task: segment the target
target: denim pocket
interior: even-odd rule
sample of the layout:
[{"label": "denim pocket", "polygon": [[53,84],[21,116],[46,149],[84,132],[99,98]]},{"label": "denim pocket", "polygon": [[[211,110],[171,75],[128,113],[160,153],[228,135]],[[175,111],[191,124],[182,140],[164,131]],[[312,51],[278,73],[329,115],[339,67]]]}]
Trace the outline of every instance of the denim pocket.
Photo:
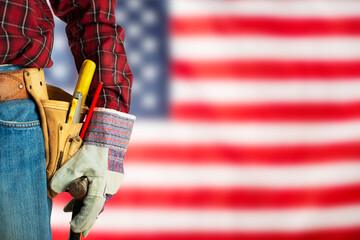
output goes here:
[{"label": "denim pocket", "polygon": [[40,125],[40,119],[37,111],[35,102],[31,99],[27,98],[27,99],[14,100],[2,102],[0,102],[0,126],[11,128],[26,128],[35,127]]}]

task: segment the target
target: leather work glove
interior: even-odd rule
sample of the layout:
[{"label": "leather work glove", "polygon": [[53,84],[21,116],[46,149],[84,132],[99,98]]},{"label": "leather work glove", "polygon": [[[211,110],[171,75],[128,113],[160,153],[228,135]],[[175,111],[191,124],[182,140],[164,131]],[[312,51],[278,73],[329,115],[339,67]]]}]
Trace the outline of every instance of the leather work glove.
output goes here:
[{"label": "leather work glove", "polygon": [[[55,173],[50,183],[51,188],[58,193],[64,192],[71,183],[76,179],[83,176],[87,177],[89,182],[88,191],[83,201],[84,205],[81,210],[71,222],[71,227],[74,232],[82,233],[85,238],[94,224],[106,201],[112,197],[117,191],[123,180],[124,173],[123,162],[131,134],[134,122],[136,117],[132,115],[105,108],[95,108],[92,118],[84,139],[83,145],[72,158],[71,158]],[[69,208],[70,203],[65,208]]]}]

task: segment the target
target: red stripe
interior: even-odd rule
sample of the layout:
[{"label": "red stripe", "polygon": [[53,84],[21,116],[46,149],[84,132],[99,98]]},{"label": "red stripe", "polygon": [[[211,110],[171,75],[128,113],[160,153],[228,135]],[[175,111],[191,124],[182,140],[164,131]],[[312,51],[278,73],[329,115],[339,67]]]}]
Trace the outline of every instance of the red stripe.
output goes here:
[{"label": "red stripe", "polygon": [[129,133],[121,132],[123,131],[118,131],[113,129],[100,127],[95,126],[91,126],[88,128],[94,128],[107,130],[117,132],[122,134],[131,135]]},{"label": "red stripe", "polygon": [[[98,240],[102,239],[111,240],[183,240],[203,239],[210,240],[233,240],[237,239],[242,240],[358,240],[360,237],[360,226],[350,228],[334,229],[329,229],[313,231],[299,232],[285,232],[287,233],[271,232],[267,233],[261,232],[249,232],[245,233],[235,232],[216,232],[212,231],[202,232],[198,232],[194,231],[190,232],[179,231],[169,232],[147,232],[143,231],[123,232],[112,232],[109,230],[97,231],[95,230],[91,231],[86,240]],[[68,229],[61,228],[57,228],[52,230],[53,236],[53,240],[60,240],[67,239],[68,235]]]},{"label": "red stripe", "polygon": [[[204,188],[170,188],[166,189],[158,188],[120,188],[117,194],[106,203],[105,210],[108,209],[122,207],[131,207],[162,208],[169,209],[167,208],[220,209],[279,209],[301,207],[326,207],[360,203],[360,183],[359,185],[331,187],[327,188],[284,189],[229,188],[218,188],[214,189]],[[54,204],[63,207],[70,199],[69,194],[61,194],[54,200]]]},{"label": "red stripe", "polygon": [[349,35],[360,35],[360,18],[318,19],[301,19],[287,18],[255,17],[219,16],[206,16],[204,17],[197,17],[175,18],[171,19],[171,33],[175,35],[207,35],[211,34],[222,35],[237,35],[241,34],[264,35],[299,36],[310,35],[314,36]]},{"label": "red stripe", "polygon": [[172,118],[180,120],[187,120],[192,122],[197,121],[206,122],[217,121],[236,122],[257,121],[261,122],[268,121],[283,121],[287,122],[294,121],[300,121],[304,122],[309,121],[323,121],[346,120],[360,117],[360,102],[347,102],[345,103],[285,103],[251,104],[221,104],[217,105],[213,104],[191,103],[192,104],[182,103],[178,103],[172,104],[170,112]]},{"label": "red stripe", "polygon": [[145,144],[147,145],[134,144],[130,145],[127,152],[126,163],[154,163],[177,164],[181,163],[188,164],[261,164],[267,165],[271,164],[287,164],[326,163],[343,161],[347,159],[356,160],[360,160],[360,142],[343,142],[341,143],[325,144],[321,145],[317,144],[290,146],[252,146],[211,144],[205,145],[196,144],[188,145],[156,144]]},{"label": "red stripe", "polygon": [[322,62],[300,61],[249,61],[235,60],[227,61],[198,61],[194,62],[186,61],[176,61],[172,62],[172,72],[173,76],[186,78],[190,80],[193,78],[203,78],[207,80],[213,80],[217,81],[229,78],[235,79],[242,78],[278,79],[281,78],[288,80],[291,78],[309,78],[309,80],[314,80],[310,78],[323,78],[325,82],[335,78],[343,78],[360,77],[360,60],[356,61],[336,61]]},{"label": "red stripe", "polygon": [[91,138],[97,138],[107,140],[118,142],[123,144],[127,144],[126,145],[129,143],[124,142],[109,138],[102,137],[98,136],[87,135],[84,137]]},{"label": "red stripe", "polygon": [[99,117],[93,117],[93,119],[101,119],[114,122],[120,124],[128,125],[129,126],[133,127],[133,125],[128,123],[117,121],[109,118]]}]

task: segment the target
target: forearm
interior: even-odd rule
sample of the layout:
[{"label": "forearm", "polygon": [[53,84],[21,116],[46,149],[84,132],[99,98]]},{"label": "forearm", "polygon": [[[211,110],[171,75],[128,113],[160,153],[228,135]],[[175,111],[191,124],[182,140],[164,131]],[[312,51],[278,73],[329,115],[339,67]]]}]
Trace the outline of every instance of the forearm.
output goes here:
[{"label": "forearm", "polygon": [[124,38],[124,32],[122,28],[115,23],[114,9],[116,1],[82,1],[74,4],[73,1],[63,1],[59,2],[52,0],[52,3],[55,14],[68,24],[66,30],[70,47],[75,59],[76,65],[79,70],[83,61],[89,59],[95,62],[97,66],[93,81],[89,91],[88,101],[91,101],[98,83],[103,81],[104,85],[97,104],[98,107],[104,107],[127,113],[129,112],[131,97],[131,90],[133,78],[131,71],[128,65],[123,44]]}]

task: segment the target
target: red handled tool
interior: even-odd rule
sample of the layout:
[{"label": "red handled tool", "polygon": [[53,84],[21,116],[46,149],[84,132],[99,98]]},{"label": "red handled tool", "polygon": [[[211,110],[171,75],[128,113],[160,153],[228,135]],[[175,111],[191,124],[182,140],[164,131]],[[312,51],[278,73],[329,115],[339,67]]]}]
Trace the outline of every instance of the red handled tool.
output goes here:
[{"label": "red handled tool", "polygon": [[92,102],[88,113],[84,124],[80,133],[80,138],[83,139],[88,126],[94,110],[96,104],[101,90],[104,83],[100,82],[97,88]]}]

